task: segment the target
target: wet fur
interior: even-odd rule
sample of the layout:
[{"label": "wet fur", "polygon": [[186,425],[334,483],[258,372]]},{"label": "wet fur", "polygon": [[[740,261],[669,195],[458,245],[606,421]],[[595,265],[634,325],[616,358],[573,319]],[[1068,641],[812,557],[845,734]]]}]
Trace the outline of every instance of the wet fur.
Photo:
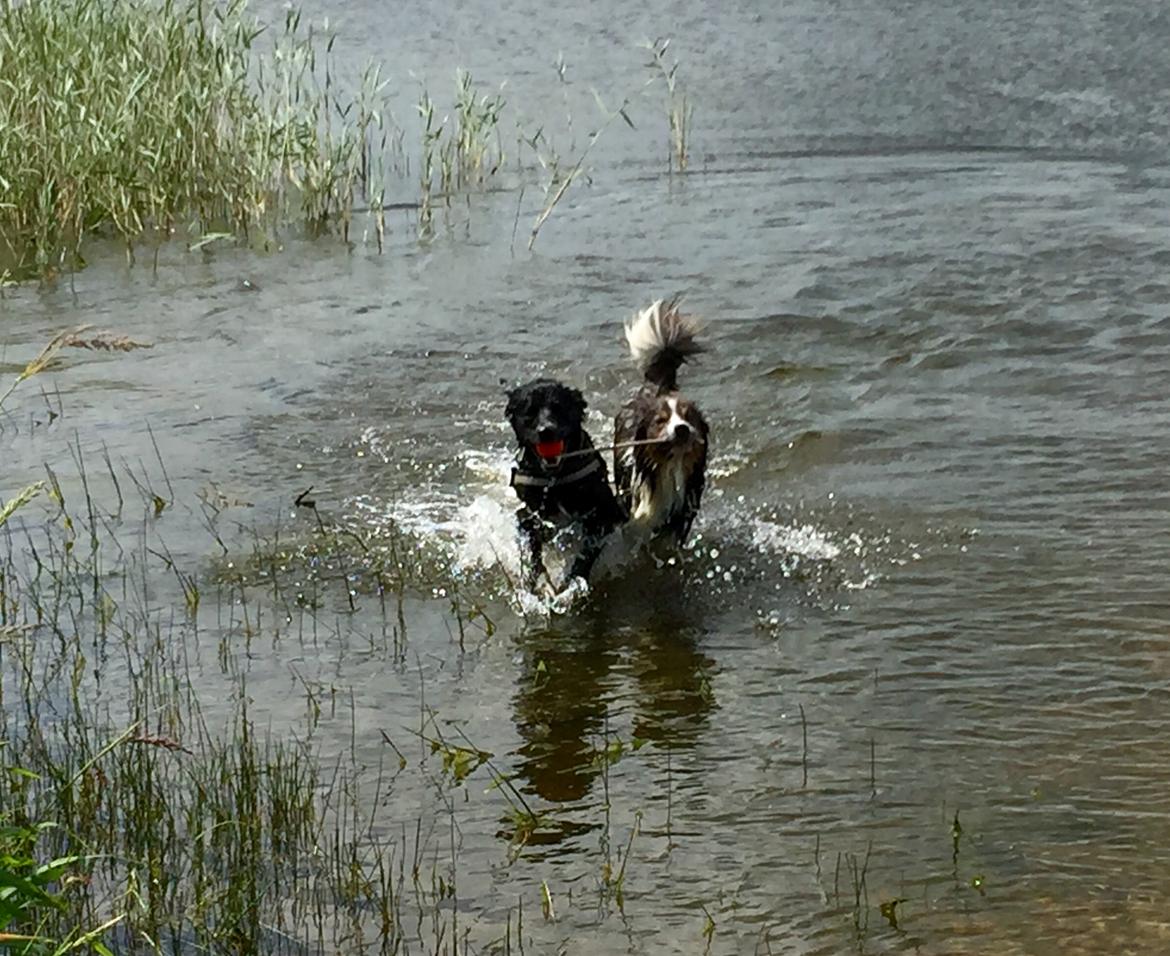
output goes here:
[{"label": "wet fur", "polygon": [[651,536],[671,535],[678,546],[684,543],[700,507],[705,484],[709,428],[698,407],[679,393],[676,375],[680,366],[704,349],[697,343],[698,323],[679,312],[677,300],[657,300],[627,323],[626,336],[630,351],[643,374],[644,384],[615,417],[615,444],[652,439],[670,439],[659,444],[640,445],[615,451],[614,469],[619,501],[628,513],[631,524],[642,526]]},{"label": "wet fur", "polygon": [[[532,591],[547,573],[543,563],[543,547],[559,527],[575,523],[582,530],[583,544],[567,568],[562,587],[576,577],[587,579],[607,537],[624,521],[625,515],[610,488],[604,459],[597,453],[543,460],[534,449],[537,443],[558,439],[565,443],[564,453],[593,449],[595,445],[583,425],[587,404],[579,391],[554,380],[539,379],[509,391],[505,415],[516,436],[518,447],[516,473],[541,479],[552,479],[554,484],[542,487],[514,483],[513,487],[522,504],[517,514],[526,586]],[[585,477],[559,486],[556,482],[595,462],[600,465]]]}]

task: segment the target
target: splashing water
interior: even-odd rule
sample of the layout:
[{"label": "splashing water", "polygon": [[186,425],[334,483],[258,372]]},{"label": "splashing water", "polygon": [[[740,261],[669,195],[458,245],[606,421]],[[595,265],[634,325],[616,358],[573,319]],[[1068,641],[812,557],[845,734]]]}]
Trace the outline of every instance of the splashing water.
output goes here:
[{"label": "splashing water", "polygon": [[[743,597],[743,591],[770,593],[795,584],[812,600],[825,593],[866,590],[880,579],[875,561],[885,561],[892,546],[889,533],[836,532],[819,516],[808,513],[783,514],[747,503],[743,496],[725,499],[719,487],[713,487],[690,542],[680,552],[662,542],[648,543],[627,526],[607,542],[593,574],[594,586],[622,578],[640,567],[679,576],[683,582],[697,585],[710,596]],[[569,612],[591,593],[585,582],[576,582],[554,595],[549,582],[557,580],[580,541],[575,528],[561,529],[545,547],[545,561],[549,575],[534,594],[521,586],[523,571],[515,517],[517,502],[508,484],[513,458],[507,447],[462,451],[440,477],[420,463],[428,481],[413,484],[390,500],[361,496],[350,503],[363,524],[408,535],[435,569],[465,581],[473,579],[507,601],[520,616],[543,618]],[[734,460],[724,470],[736,471]]]},{"label": "splashing water", "polygon": [[829,561],[840,556],[841,548],[832,542],[826,533],[810,524],[782,526],[764,519],[754,519],[751,526],[752,542],[759,551],[787,552],[798,558]]}]

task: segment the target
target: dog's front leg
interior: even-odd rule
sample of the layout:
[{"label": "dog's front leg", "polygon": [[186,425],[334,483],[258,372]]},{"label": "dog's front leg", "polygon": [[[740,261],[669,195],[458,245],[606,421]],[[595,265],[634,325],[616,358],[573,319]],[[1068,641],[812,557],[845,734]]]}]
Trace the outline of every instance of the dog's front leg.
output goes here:
[{"label": "dog's front leg", "polygon": [[542,522],[539,516],[527,507],[522,507],[517,512],[517,518],[521,558],[521,569],[523,574],[524,588],[535,593],[542,575],[547,573],[543,564],[542,554],[543,536]]},{"label": "dog's front leg", "polygon": [[561,583],[561,589],[570,584],[576,577],[586,582],[600,554],[602,549],[603,539],[587,539],[565,574],[564,579]]},{"label": "dog's front leg", "polygon": [[561,585],[562,590],[576,578],[587,582],[592,570],[602,551],[608,537],[615,530],[615,525],[602,521],[591,521],[586,523],[583,529],[583,542],[581,548],[566,573]]}]

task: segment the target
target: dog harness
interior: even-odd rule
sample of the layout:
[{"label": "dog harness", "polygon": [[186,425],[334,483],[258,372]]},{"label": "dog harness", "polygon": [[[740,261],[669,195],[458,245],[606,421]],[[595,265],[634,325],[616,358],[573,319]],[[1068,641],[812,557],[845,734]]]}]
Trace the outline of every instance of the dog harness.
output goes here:
[{"label": "dog harness", "polygon": [[564,475],[546,476],[532,474],[520,471],[517,465],[512,467],[510,486],[515,487],[522,486],[549,489],[574,483],[587,477],[604,467],[604,461],[598,456],[581,468],[577,470]]}]

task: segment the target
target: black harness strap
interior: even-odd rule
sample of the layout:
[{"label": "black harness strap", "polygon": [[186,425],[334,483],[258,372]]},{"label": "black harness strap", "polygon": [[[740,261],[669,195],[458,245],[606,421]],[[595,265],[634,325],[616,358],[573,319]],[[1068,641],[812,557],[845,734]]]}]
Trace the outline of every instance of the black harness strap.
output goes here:
[{"label": "black harness strap", "polygon": [[549,489],[574,483],[587,477],[604,467],[604,461],[598,456],[581,468],[568,474],[549,476],[531,474],[520,470],[518,466],[513,466],[510,483],[510,487],[531,487]]}]

